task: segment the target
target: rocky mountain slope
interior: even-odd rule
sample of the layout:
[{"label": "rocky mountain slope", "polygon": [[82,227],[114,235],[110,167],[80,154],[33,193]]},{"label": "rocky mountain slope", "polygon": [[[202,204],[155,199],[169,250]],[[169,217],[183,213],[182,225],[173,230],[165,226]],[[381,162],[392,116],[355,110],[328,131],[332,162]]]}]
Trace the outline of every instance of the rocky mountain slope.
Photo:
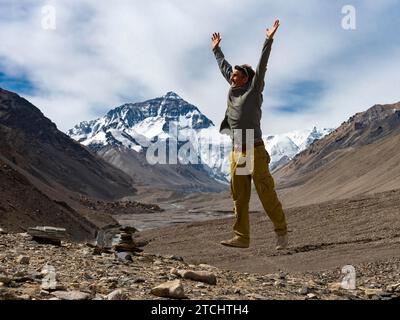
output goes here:
[{"label": "rocky mountain slope", "polygon": [[12,164],[8,164],[0,159],[0,227],[13,232],[19,232],[38,225],[47,224],[57,227],[66,228],[71,238],[77,240],[83,240],[93,238],[96,230],[96,225],[92,223],[64,202],[53,200],[33,184],[23,175],[13,168]]},{"label": "rocky mountain slope", "polygon": [[71,191],[101,198],[112,199],[118,198],[131,194],[135,191],[129,178],[120,171],[94,155],[63,133],[33,105],[16,94],[0,88],[0,154],[36,178],[54,188],[60,187]]},{"label": "rocky mountain slope", "polygon": [[356,114],[334,131],[320,140],[315,141],[310,147],[298,155],[286,165],[274,172],[280,191],[286,200],[287,206],[295,206],[352,196],[358,194],[381,192],[400,188],[400,155],[397,151],[400,146],[400,103],[385,105],[376,105],[364,112]]},{"label": "rocky mountain slope", "polygon": [[119,170],[113,167],[70,138],[62,132],[34,106],[16,94],[0,88],[0,187],[2,191],[0,195],[0,227],[5,227],[12,231],[21,231],[37,225],[49,225],[67,228],[68,235],[75,240],[81,240],[94,238],[97,228],[112,224],[117,224],[115,220],[103,212],[96,212],[79,203],[79,199],[83,196],[109,200],[113,200],[125,196],[134,194],[135,190],[129,177]]},{"label": "rocky mountain slope", "polygon": [[332,129],[319,129],[316,127],[310,128],[312,129],[296,130],[287,133],[263,137],[266,145],[266,148],[271,157],[270,169],[275,170],[287,163],[298,154],[308,148],[314,141],[322,138],[334,130]]}]

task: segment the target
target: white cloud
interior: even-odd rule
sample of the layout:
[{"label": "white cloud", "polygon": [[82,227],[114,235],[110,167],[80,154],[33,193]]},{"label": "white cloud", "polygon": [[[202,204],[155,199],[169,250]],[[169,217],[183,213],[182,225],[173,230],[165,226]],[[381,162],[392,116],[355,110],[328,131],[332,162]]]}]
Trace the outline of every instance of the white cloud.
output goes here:
[{"label": "white cloud", "polygon": [[[91,0],[71,1],[63,0],[13,2],[3,0],[0,7],[12,8],[11,13],[0,21],[0,55],[9,70],[18,69],[39,89],[33,96],[24,95],[33,102],[64,131],[78,122],[101,116],[112,107],[127,102],[140,101],[162,95],[168,91],[175,91],[188,101],[198,106],[218,126],[224,114],[228,87],[219,72],[210,49],[210,37],[213,32],[220,31],[223,36],[222,48],[232,64],[248,62],[256,66],[265,34],[265,28],[272,24],[276,16],[281,19],[282,25],[276,36],[267,76],[263,123],[265,134],[285,132],[316,124],[327,126],[337,125],[353,112],[377,103],[396,100],[396,83],[399,57],[393,32],[379,30],[379,23],[396,6],[396,1],[353,1],[357,9],[358,29],[352,32],[341,29],[341,6],[348,3],[307,0],[301,2],[290,0],[285,2],[254,0],[244,2],[235,0],[177,1],[126,1],[108,2]],[[322,82],[326,89],[303,113],[287,114],[277,113],[273,107],[288,104],[282,92],[292,85],[303,81]],[[57,16],[57,30],[51,31],[41,29],[41,5],[55,5]],[[367,48],[372,39],[375,46]]]}]

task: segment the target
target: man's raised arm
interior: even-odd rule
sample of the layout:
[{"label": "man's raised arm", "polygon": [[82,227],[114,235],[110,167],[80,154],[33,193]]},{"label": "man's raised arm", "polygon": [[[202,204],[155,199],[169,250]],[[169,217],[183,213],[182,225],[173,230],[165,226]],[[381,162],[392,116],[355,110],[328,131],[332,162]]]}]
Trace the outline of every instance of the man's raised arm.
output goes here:
[{"label": "man's raised arm", "polygon": [[258,66],[257,66],[255,75],[254,80],[254,87],[255,87],[261,92],[263,91],[265,84],[265,76],[268,62],[272,46],[273,40],[274,35],[278,28],[279,28],[280,24],[279,20],[276,20],[273,27],[271,29],[267,29],[266,32],[266,39],[264,43],[260,60]]},{"label": "man's raised arm", "polygon": [[221,49],[219,45],[221,41],[221,37],[220,33],[214,33],[212,37],[212,49],[216,58],[219,67],[224,77],[228,82],[229,84],[231,83],[230,79],[232,71],[232,66],[226,61]]}]

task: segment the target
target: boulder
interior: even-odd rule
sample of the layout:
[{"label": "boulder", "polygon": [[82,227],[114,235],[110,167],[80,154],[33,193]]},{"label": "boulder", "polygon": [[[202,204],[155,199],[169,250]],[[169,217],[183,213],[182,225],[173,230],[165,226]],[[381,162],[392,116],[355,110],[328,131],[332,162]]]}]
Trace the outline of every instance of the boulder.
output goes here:
[{"label": "boulder", "polygon": [[107,295],[107,300],[128,300],[128,296],[127,295],[123,290],[119,289],[115,290]]},{"label": "boulder", "polygon": [[64,300],[85,300],[89,299],[90,295],[90,294],[84,292],[76,291],[56,291],[52,293],[52,294],[59,299]]},{"label": "boulder", "polygon": [[21,255],[19,257],[18,255],[17,262],[18,264],[22,264],[27,265],[30,263],[30,258],[29,256]]},{"label": "boulder", "polygon": [[33,240],[34,240],[40,243],[46,243],[50,244],[61,245],[61,241],[65,239],[66,237],[66,229],[62,228],[58,228],[47,226],[39,226],[37,227],[28,229],[28,234],[32,236]]},{"label": "boulder", "polygon": [[178,270],[174,268],[169,272],[172,274],[178,275],[185,279],[197,281],[206,283],[212,285],[216,285],[217,281],[216,275],[212,273],[207,271],[203,271],[183,270]]},{"label": "boulder", "polygon": [[173,281],[169,281],[151,289],[151,293],[156,296],[169,298],[180,299],[185,299],[186,297],[185,292],[184,294],[184,289],[180,280],[175,280]]}]

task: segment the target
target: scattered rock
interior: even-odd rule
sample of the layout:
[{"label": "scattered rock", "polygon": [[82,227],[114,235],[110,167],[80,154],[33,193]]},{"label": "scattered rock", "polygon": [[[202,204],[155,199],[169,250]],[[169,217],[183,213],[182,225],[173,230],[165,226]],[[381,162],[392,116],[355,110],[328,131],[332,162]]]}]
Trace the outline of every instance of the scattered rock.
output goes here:
[{"label": "scattered rock", "polygon": [[26,294],[21,294],[23,295],[17,296],[17,299],[22,300],[30,300],[31,298],[30,296]]},{"label": "scattered rock", "polygon": [[8,234],[3,230],[5,229],[0,228],[0,235],[3,235]]},{"label": "scattered rock", "polygon": [[[217,269],[217,267],[206,264],[201,264],[200,263],[199,268],[206,269]],[[183,259],[182,260],[183,262]]]},{"label": "scattered rock", "polygon": [[248,294],[245,296],[251,299],[260,300],[267,300],[267,297],[266,297],[262,295],[253,293],[252,294]]},{"label": "scattered rock", "polygon": [[173,281],[169,281],[151,289],[151,293],[156,296],[170,298],[181,299],[185,299],[186,297],[183,286],[180,280],[175,280]]},{"label": "scattered rock", "polygon": [[66,287],[63,285],[58,283],[54,283],[43,281],[40,288],[45,291],[47,292],[54,291],[61,291],[66,290]]},{"label": "scattered rock", "polygon": [[[34,244],[29,235],[14,233],[0,236],[0,299],[27,300],[94,299],[92,300],[156,299],[155,295],[168,298],[182,298],[215,300],[238,299],[300,299],[358,300],[363,299],[387,300],[400,298],[400,279],[399,272],[400,258],[392,258],[380,261],[358,264],[357,290],[341,290],[340,269],[299,273],[282,274],[283,272],[264,275],[223,270],[204,264],[191,266],[172,256],[143,253],[137,254],[130,251],[115,252],[111,251],[107,253],[102,251],[100,255],[92,255],[95,245],[88,245],[84,243],[72,243],[65,241],[62,247]],[[20,256],[31,257],[29,267],[18,262]],[[214,274],[216,283],[218,277],[218,286],[209,284],[215,281],[205,280],[200,278]],[[132,258],[129,264],[118,261],[118,257],[123,260]],[[188,282],[194,280],[199,282]]]},{"label": "scattered rock", "polygon": [[203,282],[211,285],[215,285],[217,284],[217,280],[216,275],[212,273],[207,271],[203,271],[183,270],[178,270],[174,268],[169,272],[172,274],[178,275],[185,279]]},{"label": "scattered rock", "polygon": [[17,300],[17,296],[10,290],[5,288],[0,288],[0,300]]},{"label": "scattered rock", "polygon": [[120,228],[120,232],[121,231],[128,234],[133,234],[139,231],[134,227],[132,226],[123,226]]},{"label": "scattered rock", "polygon": [[299,290],[299,294],[303,295],[307,295],[309,293],[309,289],[307,285],[302,285],[304,286],[300,289]]},{"label": "scattered rock", "polygon": [[364,291],[365,295],[369,298],[371,298],[375,296],[381,295],[383,292],[383,290],[381,289],[374,289],[366,288]]},{"label": "scattered rock", "polygon": [[315,299],[318,297],[316,295],[312,293],[308,293],[307,295],[307,299]]},{"label": "scattered rock", "polygon": [[392,296],[392,294],[388,292],[383,291],[383,292],[379,294],[381,296],[379,297],[387,298]]},{"label": "scattered rock", "polygon": [[29,281],[34,281],[34,278],[32,276],[22,272],[18,272],[13,276],[12,281],[19,283]]},{"label": "scattered rock", "polygon": [[280,273],[279,271],[279,279],[283,280],[286,279],[286,275],[287,277],[286,273],[285,273],[281,271]]},{"label": "scattered rock", "polygon": [[49,296],[50,294],[50,292],[46,290],[42,289],[42,291],[41,289],[39,293],[40,295],[41,296]]},{"label": "scattered rock", "polygon": [[138,277],[140,278],[135,278],[133,281],[133,283],[143,283],[147,281],[143,278]]},{"label": "scattered rock", "polygon": [[107,295],[107,300],[128,300],[128,296],[127,295],[123,290],[119,289],[115,290]]},{"label": "scattered rock", "polygon": [[109,254],[113,253],[107,248],[98,246],[93,246],[93,253],[91,254],[96,255]]},{"label": "scattered rock", "polygon": [[398,284],[393,284],[389,285],[386,287],[386,291],[391,292],[398,292],[400,289],[400,283],[396,283]]},{"label": "scattered rock", "polygon": [[131,262],[133,261],[132,254],[131,252],[116,252],[116,256],[118,259],[119,260],[125,262]]},{"label": "scattered rock", "polygon": [[17,262],[19,264],[28,265],[30,262],[30,257],[28,256],[20,255],[19,257],[18,255]]},{"label": "scattered rock", "polygon": [[28,229],[28,234],[32,236],[33,240],[34,240],[40,243],[50,244],[61,245],[61,241],[65,239],[66,237],[66,229],[62,228],[58,228],[47,226],[38,227],[40,226],[37,227]]},{"label": "scattered rock", "polygon": [[331,283],[327,285],[329,286],[328,287],[330,291],[335,292],[339,291],[342,287],[341,288],[341,283]]},{"label": "scattered rock", "polygon": [[41,280],[43,278],[43,274],[41,272],[37,272],[35,271],[30,273],[30,277],[35,281],[36,280]]},{"label": "scattered rock", "polygon": [[62,300],[85,300],[89,299],[90,295],[90,294],[78,291],[56,291],[52,293],[53,295]]},{"label": "scattered rock", "polygon": [[0,282],[6,285],[8,285],[12,280],[13,279],[5,275],[0,274]]},{"label": "scattered rock", "polygon": [[167,259],[179,261],[183,262],[184,261],[183,257],[175,255],[166,255],[165,258]]},{"label": "scattered rock", "polygon": [[276,280],[274,283],[274,287],[280,288],[281,287],[285,287],[285,283],[281,280]]}]

